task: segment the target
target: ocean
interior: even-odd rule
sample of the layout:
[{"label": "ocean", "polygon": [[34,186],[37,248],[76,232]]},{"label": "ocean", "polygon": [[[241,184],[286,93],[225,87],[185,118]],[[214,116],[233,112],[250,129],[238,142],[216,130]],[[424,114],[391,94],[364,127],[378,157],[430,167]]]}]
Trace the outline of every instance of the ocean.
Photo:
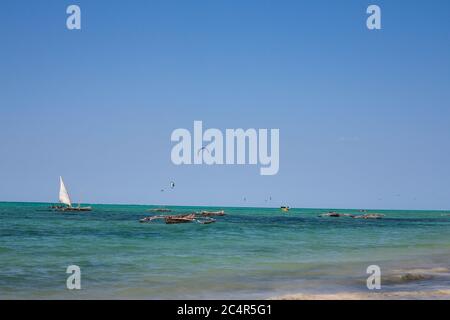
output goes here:
[{"label": "ocean", "polygon": [[[146,211],[156,206],[124,205],[93,205],[93,212],[53,212],[47,203],[0,203],[0,299],[243,299],[304,298],[331,295],[338,298],[347,295],[365,297],[373,293],[381,297],[418,298],[450,298],[450,212],[438,211],[400,211],[374,210],[368,212],[385,214],[384,218],[378,220],[324,217],[317,216],[331,209],[292,209],[286,213],[277,208],[242,208],[168,207],[174,211],[169,214],[185,213],[194,211],[225,209],[226,216],[216,218],[218,222],[210,224],[193,223],[169,225],[162,223],[139,223],[139,219],[154,214]],[[78,265],[81,271],[81,290],[68,290],[65,283],[69,275],[65,272],[69,265]],[[367,290],[366,281],[369,276],[366,272],[369,265],[378,265],[381,271],[381,290]],[[341,213],[362,214],[357,210],[334,210]]]}]

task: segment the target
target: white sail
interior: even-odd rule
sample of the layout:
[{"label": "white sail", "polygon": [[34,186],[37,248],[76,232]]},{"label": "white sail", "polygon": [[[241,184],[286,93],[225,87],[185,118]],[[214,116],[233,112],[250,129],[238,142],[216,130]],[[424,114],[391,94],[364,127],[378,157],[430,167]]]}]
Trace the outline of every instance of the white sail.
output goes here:
[{"label": "white sail", "polygon": [[60,177],[60,183],[59,200],[60,202],[67,205],[71,207],[72,205],[69,195],[65,187],[62,177]]}]

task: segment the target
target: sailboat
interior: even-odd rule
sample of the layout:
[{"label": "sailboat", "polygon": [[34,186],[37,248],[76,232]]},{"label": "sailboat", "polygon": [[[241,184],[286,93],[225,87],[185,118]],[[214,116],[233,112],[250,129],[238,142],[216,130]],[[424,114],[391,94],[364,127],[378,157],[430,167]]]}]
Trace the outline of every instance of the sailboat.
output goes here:
[{"label": "sailboat", "polygon": [[59,201],[61,205],[55,207],[56,210],[61,211],[90,211],[93,209],[89,206],[90,207],[81,207],[79,203],[77,207],[72,206],[72,203],[70,197],[66,188],[63,180],[61,176],[60,177],[60,186],[59,197]]}]

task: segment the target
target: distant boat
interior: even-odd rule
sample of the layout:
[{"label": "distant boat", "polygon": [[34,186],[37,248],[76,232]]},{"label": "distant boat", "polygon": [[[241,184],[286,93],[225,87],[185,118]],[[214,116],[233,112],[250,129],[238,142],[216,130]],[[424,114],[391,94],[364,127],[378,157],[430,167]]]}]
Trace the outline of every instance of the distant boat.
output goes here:
[{"label": "distant boat", "polygon": [[189,214],[173,215],[168,215],[166,216],[162,215],[146,217],[142,219],[138,220],[142,223],[146,223],[162,219],[164,220],[166,224],[170,224],[191,223],[196,222],[202,224],[210,224],[216,222],[216,220],[212,218],[208,217],[197,217],[195,213],[187,213]]},{"label": "distant boat", "polygon": [[93,209],[89,206],[90,207],[81,207],[79,203],[77,207],[72,206],[72,203],[70,197],[63,181],[62,177],[60,175],[60,184],[59,199],[60,205],[52,207],[58,211],[90,211]]},{"label": "distant boat", "polygon": [[207,216],[205,217],[212,216],[223,216],[225,215],[225,211],[223,210],[219,210],[221,211],[201,211],[199,214],[202,216]]},{"label": "distant boat", "polygon": [[280,210],[281,208],[281,211],[286,212],[287,212],[291,209],[290,208],[289,206],[281,206]]}]

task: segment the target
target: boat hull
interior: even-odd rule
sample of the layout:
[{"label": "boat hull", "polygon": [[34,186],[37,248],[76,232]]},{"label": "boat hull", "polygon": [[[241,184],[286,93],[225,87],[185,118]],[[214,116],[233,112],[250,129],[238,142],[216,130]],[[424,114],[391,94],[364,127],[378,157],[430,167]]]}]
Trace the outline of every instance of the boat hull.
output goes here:
[{"label": "boat hull", "polygon": [[59,208],[55,209],[58,211],[65,212],[85,212],[92,211],[92,208],[90,207],[66,207],[64,208]]},{"label": "boat hull", "polygon": [[222,210],[220,211],[202,211],[201,210],[200,215],[205,217],[216,216],[224,216],[225,214],[226,213]]}]

